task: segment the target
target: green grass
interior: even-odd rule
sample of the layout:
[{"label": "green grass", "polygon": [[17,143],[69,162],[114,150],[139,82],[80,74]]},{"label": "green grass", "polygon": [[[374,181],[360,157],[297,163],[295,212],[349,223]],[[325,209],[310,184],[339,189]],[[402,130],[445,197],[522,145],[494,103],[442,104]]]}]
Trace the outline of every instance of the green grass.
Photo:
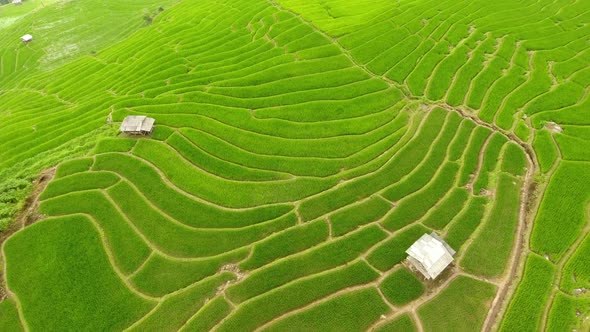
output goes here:
[{"label": "green grass", "polygon": [[120,180],[119,177],[112,173],[108,172],[87,172],[85,173],[80,173],[64,177],[63,176],[55,181],[51,182],[44,191],[40,198],[44,200],[70,193],[70,192],[83,191],[95,189],[104,189],[113,186]]},{"label": "green grass", "polygon": [[[478,280],[463,276],[459,276],[446,288],[439,293],[436,297],[418,309],[418,315],[421,321],[425,331],[468,331],[479,330],[482,326],[496,290],[495,286]],[[441,320],[437,317],[445,317]]]},{"label": "green grass", "polygon": [[480,224],[482,222],[488,201],[488,199],[484,197],[475,197],[470,200],[464,210],[460,213],[449,227],[445,240],[453,249],[460,249],[470,236]]},{"label": "green grass", "polygon": [[521,140],[525,141],[529,141],[531,133],[531,129],[524,121],[520,120],[517,124],[516,129],[515,127],[514,132]]},{"label": "green grass", "polygon": [[561,162],[551,179],[538,211],[531,237],[531,248],[541,254],[547,254],[554,260],[559,259],[575,240],[583,226],[587,221],[587,207],[590,197],[590,193],[584,190],[589,186],[590,176],[586,163],[568,162]]},{"label": "green grass", "polygon": [[155,302],[144,299],[131,292],[122,282],[112,269],[97,230],[87,218],[78,216],[53,219],[39,223],[19,233],[6,242],[4,249],[7,268],[7,283],[19,298],[29,328],[37,330],[79,329],[94,330],[118,330],[129,326],[155,306]]},{"label": "green grass", "polygon": [[495,195],[496,199],[489,216],[485,221],[478,235],[474,240],[472,244],[467,250],[460,264],[465,270],[482,276],[491,277],[499,276],[505,271],[510,254],[512,250],[519,216],[519,204],[520,200],[519,181],[511,176],[501,173]]},{"label": "green grass", "polygon": [[94,170],[106,170],[114,172],[131,182],[156,206],[165,211],[175,219],[190,226],[209,228],[214,227],[239,227],[249,225],[279,217],[291,209],[287,206],[262,207],[250,210],[223,210],[193,199],[173,188],[160,177],[157,171],[144,162],[129,156],[116,154],[97,155]]},{"label": "green grass", "polygon": [[0,330],[10,332],[25,331],[20,320],[16,305],[13,301],[9,300],[5,300],[2,302],[0,302]]},{"label": "green grass", "polygon": [[[173,183],[180,188],[188,192],[199,196],[206,200],[222,206],[234,208],[245,208],[268,204],[274,204],[288,202],[300,197],[304,197],[318,193],[332,185],[335,180],[305,179],[286,180],[273,182],[240,182],[228,180],[205,172],[195,166],[187,160],[182,158],[171,148],[161,143],[149,140],[140,140],[134,150],[134,154],[142,158],[151,164],[158,165],[158,169]],[[289,186],[291,190],[284,190],[284,186]]]},{"label": "green grass", "polygon": [[543,258],[535,255],[530,254],[527,258],[524,274],[517,292],[511,301],[504,318],[500,327],[500,331],[534,331],[539,330],[541,326],[541,322],[552,285],[556,269],[552,264]]},{"label": "green grass", "polygon": [[148,246],[126,221],[113,204],[110,202],[105,194],[99,191],[94,190],[92,191],[72,193],[51,199],[43,201],[40,207],[40,211],[45,214],[51,216],[61,216],[77,214],[84,214],[89,216],[95,220],[100,226],[102,231],[107,240],[115,262],[124,273],[131,273],[141,265],[147,258],[151,250]]},{"label": "green grass", "polygon": [[460,128],[457,133],[455,138],[452,143],[449,147],[448,158],[452,161],[456,161],[464,155],[466,148],[470,141],[469,138],[473,131],[476,126],[474,122],[470,121],[462,121]]},{"label": "green grass", "polygon": [[[112,134],[112,128],[104,127],[77,138],[59,147],[40,153],[33,158],[22,160],[14,166],[6,168],[0,167],[0,201],[0,230],[7,228],[16,214],[23,208],[26,198],[32,192],[33,183],[40,172],[62,161],[72,159],[87,154],[94,146],[98,140]],[[62,173],[59,169],[55,172],[58,177],[63,174],[77,172],[88,167],[89,162],[84,162],[83,165],[71,166],[65,163],[66,170]]]},{"label": "green grass", "polygon": [[292,280],[311,274],[327,270],[352,261],[373,245],[384,239],[385,233],[375,226],[370,226],[351,233],[332,242],[326,243],[311,250],[294,255],[288,257],[253,273],[241,283],[230,287],[227,291],[227,296],[234,302],[241,302],[271,290]]},{"label": "green grass", "polygon": [[178,257],[204,257],[217,255],[243,247],[249,244],[263,239],[272,234],[295,225],[297,217],[292,213],[267,222],[237,229],[199,229],[189,228],[174,221],[154,208],[135,190],[128,183],[122,182],[108,190],[108,194],[129,220],[149,242],[167,254]]},{"label": "green grass", "polygon": [[449,192],[448,196],[439,201],[436,206],[434,206],[431,213],[424,217],[423,224],[434,229],[442,229],[455,218],[455,217],[463,208],[469,197],[467,190],[460,188],[454,188]]},{"label": "green grass", "polygon": [[501,167],[501,171],[510,173],[516,176],[524,175],[526,171],[527,166],[527,160],[524,152],[521,147],[513,143],[508,143],[502,157]]},{"label": "green grass", "polygon": [[555,144],[551,138],[550,132],[546,130],[536,131],[536,135],[533,142],[533,146],[535,150],[542,171],[546,172],[551,169],[558,157],[558,152],[557,148]]},{"label": "green grass", "polygon": [[572,330],[576,329],[581,331],[588,328],[588,322],[584,320],[583,315],[578,316],[578,313],[587,313],[590,309],[590,300],[583,298],[577,298],[561,293],[557,293],[556,295],[550,311],[548,320],[547,331],[555,332],[559,331]]},{"label": "green grass", "polygon": [[[437,140],[435,145],[430,148],[429,153],[421,164],[415,170],[402,180],[390,187],[384,192],[384,196],[391,201],[397,201],[406,196],[418,190],[427,184],[432,178],[444,162],[446,149],[455,135],[455,131],[460,122],[460,118],[455,113],[450,113],[445,126],[441,135]],[[443,167],[448,167],[448,165],[444,165]]]},{"label": "green grass", "polygon": [[166,299],[157,306],[154,311],[150,312],[146,319],[142,320],[140,324],[134,325],[131,331],[144,331],[148,330],[155,331],[176,331],[204,305],[206,304],[209,299],[215,295],[217,288],[227,281],[234,280],[235,277],[230,273],[226,272],[212,277],[208,279],[193,285]]},{"label": "green grass", "polygon": [[490,130],[484,127],[477,127],[472,134],[472,135],[464,155],[459,180],[459,185],[462,186],[466,185],[474,174],[477,168],[478,163],[478,159],[480,151],[483,147],[485,141],[490,134]]},{"label": "green grass", "polygon": [[206,278],[215,275],[225,264],[235,263],[244,258],[247,254],[247,250],[242,249],[230,252],[217,256],[199,259],[188,260],[176,259],[158,254],[152,255],[145,263],[129,280],[135,287],[143,292],[152,296],[164,296],[171,293],[185,288]]},{"label": "green grass", "polygon": [[413,332],[418,331],[416,326],[412,319],[408,314],[404,314],[399,317],[378,327],[375,331],[381,332],[394,331]]},{"label": "green grass", "polygon": [[473,191],[478,194],[481,190],[488,189],[490,180],[490,173],[494,171],[498,162],[502,148],[506,142],[506,138],[499,134],[494,134],[487,145],[483,159],[483,162],[479,173],[473,184]]},{"label": "green grass", "polygon": [[390,269],[395,265],[401,262],[407,255],[405,252],[411,245],[414,242],[424,234],[428,232],[428,229],[421,225],[415,225],[398,233],[392,237],[381,243],[371,251],[367,257],[368,262],[373,266],[382,271],[386,271]]},{"label": "green grass", "polygon": [[459,165],[455,163],[447,163],[441,167],[440,171],[429,184],[420,191],[414,194],[409,196],[398,204],[391,214],[383,221],[383,225],[388,229],[393,231],[401,228],[419,219],[443,197],[445,192],[449,191],[452,187],[456,175],[459,169]]},{"label": "green grass", "polygon": [[93,153],[97,154],[109,152],[129,152],[136,145],[137,141],[132,139],[111,138],[107,139],[100,140],[97,145],[93,151]]},{"label": "green grass", "polygon": [[56,177],[63,177],[77,173],[88,171],[91,167],[93,163],[93,159],[89,158],[80,158],[64,162],[60,164],[56,171]]},{"label": "green grass", "polygon": [[590,154],[586,148],[588,144],[588,140],[570,136],[566,135],[556,134],[555,139],[560,150],[564,160],[585,161],[590,161]]},{"label": "green grass", "polygon": [[[300,208],[301,214],[304,220],[310,220],[332,210],[345,206],[354,202],[368,194],[386,186],[383,182],[384,180],[395,181],[412,170],[418,163],[421,158],[426,154],[428,145],[434,138],[440,129],[447,114],[441,109],[437,109],[428,116],[424,125],[416,137],[400,150],[396,156],[377,172],[363,178],[345,183],[342,187],[335,191],[330,191],[319,195],[302,203]],[[351,188],[357,188],[354,190],[346,190]]]},{"label": "green grass", "polygon": [[378,220],[386,214],[391,208],[391,203],[379,197],[374,197],[360,204],[349,207],[330,216],[330,222],[332,226],[332,231],[335,236],[339,236],[351,231],[365,224]]},{"label": "green grass", "polygon": [[413,273],[404,268],[395,271],[384,279],[380,286],[381,291],[390,303],[397,306],[403,305],[416,299],[423,294],[425,287],[415,276]]},{"label": "green grass", "polygon": [[346,288],[364,284],[375,280],[379,275],[376,271],[361,260],[344,267],[300,279],[273,290],[261,296],[253,298],[245,302],[222,323],[219,328],[220,331],[249,331],[268,322],[273,318],[288,312]]},{"label": "green grass", "polygon": [[186,139],[176,134],[172,134],[166,141],[173,148],[182,156],[198,167],[209,173],[218,175],[220,177],[231,180],[246,181],[262,181],[283,180],[288,178],[288,175],[254,169],[250,169],[237,165],[229,163],[221,159],[215,157],[194,146]]},{"label": "green grass", "polygon": [[562,278],[560,284],[561,289],[569,293],[573,293],[575,289],[589,288],[590,284],[590,268],[586,262],[586,258],[590,252],[590,238],[586,237],[577,248],[573,254],[567,261],[562,270]]},{"label": "green grass", "polygon": [[363,289],[347,293],[318,304],[306,310],[284,318],[271,325],[265,330],[272,331],[282,331],[287,330],[308,331],[312,330],[329,331],[361,331],[365,329],[382,314],[386,313],[390,309],[383,301],[375,289]]},{"label": "green grass", "polygon": [[218,296],[207,303],[194,315],[186,322],[186,324],[181,331],[208,331],[212,328],[230,313],[232,309],[230,304],[222,297]]},{"label": "green grass", "polygon": [[327,223],[323,220],[319,220],[298,227],[294,227],[287,230],[268,237],[254,245],[250,256],[240,263],[240,267],[247,270],[255,269],[270,263],[278,259],[301,251],[319,244],[327,239],[329,231]]},{"label": "green grass", "polygon": [[[530,276],[544,276],[544,264],[528,264],[524,282],[514,283],[516,297],[503,299],[511,312],[548,312],[547,328],[588,330],[572,310],[587,311],[587,302],[563,295],[588,286],[588,241],[582,238],[587,220],[590,107],[587,2],[541,0],[536,2],[340,0],[240,0],[88,2],[27,0],[24,5],[0,7],[0,229],[11,228],[17,215],[27,224],[46,218],[16,233],[6,243],[9,298],[0,304],[0,330],[11,329],[22,319],[33,330],[122,330],[131,326],[138,330],[284,330],[361,331],[369,328],[403,330],[456,331],[480,329],[497,288],[468,275],[496,278],[508,270],[508,258],[516,245],[522,186],[530,185],[525,219],[532,219],[531,250],[558,264],[562,292],[531,304]],[[462,275],[440,289],[424,285],[400,265],[409,246],[422,234],[438,230],[459,253]],[[155,117],[156,127],[152,137],[118,136],[118,126],[127,114]],[[38,174],[55,166],[57,174],[40,196],[40,210],[28,216],[22,210],[34,206]],[[420,322],[404,313],[426,294],[431,298],[417,309]],[[522,319],[516,330],[538,330],[535,319]],[[521,143],[532,145],[533,174]],[[553,121],[564,130],[555,134],[544,127]],[[32,33],[35,41],[24,45],[18,37]],[[15,303],[22,305],[22,317],[15,318]]]}]

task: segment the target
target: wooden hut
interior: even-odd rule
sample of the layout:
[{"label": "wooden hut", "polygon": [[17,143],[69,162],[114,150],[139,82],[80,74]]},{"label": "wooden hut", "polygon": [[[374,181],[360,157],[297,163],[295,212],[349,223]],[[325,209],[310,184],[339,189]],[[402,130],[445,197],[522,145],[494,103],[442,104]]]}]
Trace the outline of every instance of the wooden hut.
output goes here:
[{"label": "wooden hut", "polygon": [[448,265],[450,265],[456,252],[443,240],[434,232],[431,234],[425,234],[414,243],[406,252],[409,255],[407,259],[410,264],[423,274],[426,279],[434,279],[444,271]]},{"label": "wooden hut", "polygon": [[155,119],[144,116],[127,116],[124,120],[120,127],[120,131],[123,133],[135,135],[150,135],[153,131],[154,126],[155,122]]}]

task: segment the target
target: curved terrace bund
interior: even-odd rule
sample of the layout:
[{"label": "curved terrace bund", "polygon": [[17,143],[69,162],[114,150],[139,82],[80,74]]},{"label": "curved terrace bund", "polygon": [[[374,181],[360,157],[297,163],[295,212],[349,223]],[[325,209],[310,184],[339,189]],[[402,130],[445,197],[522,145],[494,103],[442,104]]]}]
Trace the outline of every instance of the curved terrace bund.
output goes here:
[{"label": "curved terrace bund", "polygon": [[[34,203],[41,220],[17,232],[2,244],[0,331],[68,330],[297,331],[309,330],[376,331],[502,331],[587,329],[590,303],[585,287],[590,283],[588,203],[590,199],[589,61],[590,4],[582,1],[458,1],[454,0],[360,1],[241,0],[113,3],[100,8],[90,2],[58,2],[31,11],[34,1],[19,6],[6,27],[0,11],[0,161],[1,189],[15,197],[0,200],[4,220],[11,219],[39,170],[58,164],[54,177]],[[432,281],[412,271],[405,251],[423,235],[434,233],[455,250],[454,262]],[[59,31],[71,31],[81,41],[101,29],[94,45],[78,41],[80,51],[55,59]],[[115,136],[119,128],[139,116],[155,119],[153,130],[136,123],[131,131],[152,136]],[[103,15],[84,26],[73,13],[71,22],[58,20],[57,12],[78,11]],[[18,39],[24,27],[33,27],[34,42],[22,44]]]}]

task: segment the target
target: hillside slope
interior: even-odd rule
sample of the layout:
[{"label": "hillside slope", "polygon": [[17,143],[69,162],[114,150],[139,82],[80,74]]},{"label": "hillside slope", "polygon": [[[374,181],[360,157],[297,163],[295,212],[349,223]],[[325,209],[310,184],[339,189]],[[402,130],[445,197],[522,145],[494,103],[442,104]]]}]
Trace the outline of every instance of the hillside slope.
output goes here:
[{"label": "hillside slope", "polygon": [[[32,1],[0,17],[1,90],[0,99],[0,216],[6,224],[23,204],[36,173],[59,163],[52,181],[38,198],[43,219],[15,233],[2,246],[5,300],[0,303],[0,326],[10,330],[334,330],[503,331],[587,329],[590,301],[585,290],[590,284],[589,258],[590,136],[588,117],[590,5],[579,1],[389,1],[207,0],[168,2],[58,2],[42,5]],[[425,233],[436,231],[458,252],[453,266],[434,282],[418,277],[403,264],[406,248]],[[117,137],[117,125],[127,114],[154,116],[157,126],[152,138]],[[25,46],[17,41],[24,30],[40,38]]]}]

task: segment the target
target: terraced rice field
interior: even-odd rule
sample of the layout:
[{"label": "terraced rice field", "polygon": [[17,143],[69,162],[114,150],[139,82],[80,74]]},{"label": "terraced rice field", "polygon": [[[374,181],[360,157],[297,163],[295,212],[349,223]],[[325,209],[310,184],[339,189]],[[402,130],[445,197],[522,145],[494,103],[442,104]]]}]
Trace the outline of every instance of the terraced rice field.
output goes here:
[{"label": "terraced rice field", "polygon": [[[32,0],[21,7],[0,6],[0,229],[4,227],[0,295],[0,330],[271,331],[537,331],[582,331],[590,329],[590,225],[589,221],[590,181],[590,3],[584,1],[342,0],[208,0],[40,3]],[[418,237],[436,230],[457,252],[454,264],[434,281],[427,281],[407,268],[405,251]],[[152,137],[117,137],[117,126],[126,115],[155,117],[157,126]],[[22,46],[17,37],[32,30],[37,39]]]}]

